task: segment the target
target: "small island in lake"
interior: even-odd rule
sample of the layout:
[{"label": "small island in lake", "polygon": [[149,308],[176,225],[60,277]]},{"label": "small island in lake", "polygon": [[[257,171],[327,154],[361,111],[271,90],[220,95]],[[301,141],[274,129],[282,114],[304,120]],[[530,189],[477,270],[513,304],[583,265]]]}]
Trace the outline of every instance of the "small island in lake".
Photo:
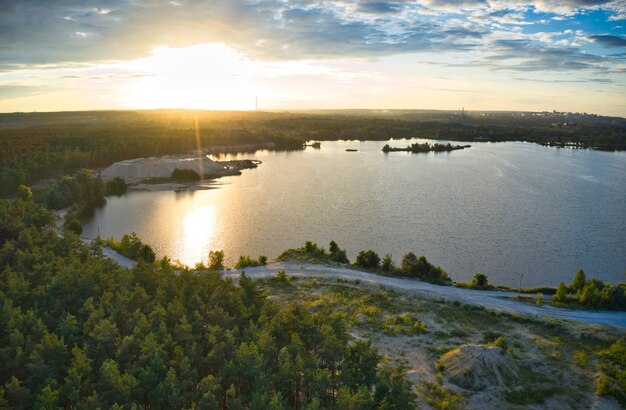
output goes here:
[{"label": "small island in lake", "polygon": [[384,153],[400,151],[404,151],[414,153],[442,152],[448,152],[456,150],[459,150],[472,147],[469,145],[458,145],[454,146],[449,143],[447,144],[441,144],[437,143],[433,144],[425,143],[421,144],[419,143],[416,143],[409,145],[408,144],[406,148],[390,147],[387,143],[382,150]]}]

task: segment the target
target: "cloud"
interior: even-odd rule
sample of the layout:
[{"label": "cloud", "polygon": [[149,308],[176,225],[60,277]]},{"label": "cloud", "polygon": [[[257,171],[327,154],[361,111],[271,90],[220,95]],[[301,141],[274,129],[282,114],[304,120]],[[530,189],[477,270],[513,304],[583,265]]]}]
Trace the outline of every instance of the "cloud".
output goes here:
[{"label": "cloud", "polygon": [[605,71],[604,65],[610,62],[607,58],[585,53],[575,48],[565,47],[546,47],[534,44],[526,40],[495,40],[491,46],[491,53],[481,60],[487,65],[491,65],[492,69],[499,70],[507,70],[527,72],[532,71],[564,71],[593,70]]},{"label": "cloud", "polygon": [[480,8],[486,7],[490,4],[485,0],[422,0],[420,3],[430,8],[438,10],[456,11]]},{"label": "cloud", "polygon": [[[238,49],[253,59],[268,60],[308,60],[353,57],[376,57],[404,53],[430,52],[445,55],[450,52],[483,51],[485,63],[532,69],[577,69],[594,67],[609,62],[578,51],[558,52],[536,44],[558,40],[523,33],[523,28],[537,23],[536,11],[556,13],[556,17],[570,15],[581,10],[603,9],[608,17],[617,15],[624,7],[621,1],[591,0],[542,0],[533,2],[517,0],[281,0],[197,0],[193,1],[109,0],[1,0],[0,6],[0,71],[45,64],[75,64],[136,59],[147,55],[157,46],[182,47],[196,44],[223,43]],[[590,33],[588,37],[601,44],[615,46],[622,38]],[[496,31],[505,41],[521,40],[515,47],[492,42]],[[515,51],[524,56],[525,62],[515,64],[509,54]],[[584,45],[580,37],[562,46]]]},{"label": "cloud", "polygon": [[610,79],[598,79],[572,80],[550,79],[539,79],[523,78],[517,77],[512,80],[519,81],[531,82],[548,83],[586,83],[609,84],[614,84],[615,82]]},{"label": "cloud", "polygon": [[5,85],[0,85],[0,100],[5,100],[17,98],[21,98],[36,95],[43,94],[51,91],[56,88],[49,86],[29,85],[25,85],[7,84]]},{"label": "cloud", "polygon": [[588,37],[592,40],[597,43],[607,47],[626,47],[626,39],[619,37],[611,35],[596,35]]},{"label": "cloud", "polygon": [[586,9],[593,9],[607,4],[611,2],[611,0],[540,0],[532,3],[532,4],[537,11],[544,12],[548,12],[566,15],[573,15],[577,10]]},{"label": "cloud", "polygon": [[402,4],[400,3],[391,2],[373,1],[368,2],[360,3],[358,10],[365,13],[383,14],[386,13],[396,13],[402,10]]}]

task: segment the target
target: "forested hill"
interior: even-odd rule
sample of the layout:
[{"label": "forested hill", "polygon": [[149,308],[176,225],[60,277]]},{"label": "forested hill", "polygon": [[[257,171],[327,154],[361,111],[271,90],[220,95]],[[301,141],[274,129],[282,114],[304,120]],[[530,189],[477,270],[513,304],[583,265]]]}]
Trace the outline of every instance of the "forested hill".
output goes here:
[{"label": "forested hill", "polygon": [[189,270],[178,267],[176,272],[166,259],[156,264],[140,264],[132,270],[122,269],[103,257],[99,248],[86,246],[69,232],[60,238],[51,226],[52,214],[30,200],[0,201],[0,408],[22,409],[45,408],[244,409],[281,409],[364,408],[407,409],[414,407],[414,396],[402,369],[379,366],[380,356],[368,341],[351,342],[342,316],[327,308],[317,308],[301,303],[279,304],[268,299],[260,286],[243,276],[237,285],[206,269]]},{"label": "forested hill", "polygon": [[367,140],[387,140],[391,138],[428,138],[463,141],[530,141],[542,144],[611,150],[626,149],[626,120],[620,118],[568,113],[536,113],[492,112],[460,113],[447,111],[351,111],[294,113],[280,112],[233,112],[211,111],[158,110],[154,111],[108,111],[0,114],[0,195],[14,194],[20,183],[31,184],[40,179],[55,175],[67,174],[82,168],[103,167],[123,159],[180,153],[201,147],[243,144],[273,144],[276,149],[302,149],[305,141],[350,139]]}]

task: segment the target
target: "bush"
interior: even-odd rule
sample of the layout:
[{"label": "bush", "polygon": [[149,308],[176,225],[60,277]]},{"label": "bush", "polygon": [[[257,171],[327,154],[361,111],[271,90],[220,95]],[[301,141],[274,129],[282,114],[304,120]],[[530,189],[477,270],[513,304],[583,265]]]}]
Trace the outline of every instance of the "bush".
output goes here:
[{"label": "bush", "polygon": [[477,289],[494,289],[493,285],[489,282],[487,275],[484,274],[479,272],[475,274],[470,283],[470,288]]},{"label": "bush", "polygon": [[276,283],[280,286],[284,287],[285,286],[291,286],[293,278],[288,276],[284,270],[280,270],[276,275],[274,279]]},{"label": "bush", "polygon": [[424,332],[426,328],[426,324],[407,312],[403,314],[391,316],[386,319],[383,324],[383,331],[388,334],[398,334],[411,335],[420,334]]},{"label": "bush", "polygon": [[[246,255],[241,255],[243,256],[240,256],[238,261],[236,265],[235,266],[236,269],[241,269],[247,267],[253,267],[257,266],[264,265],[267,260],[267,258],[263,256],[260,257],[259,260],[252,259],[251,257]],[[260,261],[263,260],[263,262]]]},{"label": "bush", "polygon": [[384,272],[391,272],[395,270],[395,265],[392,259],[391,254],[386,254],[383,259],[382,261],[381,268]]},{"label": "bush", "polygon": [[78,219],[74,217],[75,218],[70,218],[64,225],[65,228],[70,231],[78,235],[82,234],[83,230],[82,226]]},{"label": "bush", "polygon": [[124,179],[117,177],[106,183],[105,194],[108,196],[113,195],[120,196],[126,193],[128,189],[128,186]]},{"label": "bush", "polygon": [[578,270],[572,283],[568,288],[564,283],[560,283],[553,298],[553,302],[563,304],[577,304],[584,307],[597,309],[626,310],[626,284],[611,285],[603,282],[597,279],[586,279],[584,271]]},{"label": "bush", "polygon": [[329,244],[329,249],[330,259],[335,262],[341,263],[345,263],[345,264],[349,263],[345,249],[340,249],[336,242],[333,239]]},{"label": "bush", "polygon": [[356,258],[355,265],[363,268],[370,269],[375,269],[379,268],[380,263],[380,259],[377,253],[370,249],[371,250],[363,251],[359,252]]},{"label": "bush", "polygon": [[153,263],[156,259],[155,253],[149,245],[144,244],[137,236],[134,232],[129,235],[125,234],[119,242],[112,237],[108,239],[104,242],[105,245],[115,250],[122,255],[130,259],[149,263]]},{"label": "bush", "polygon": [[419,382],[419,390],[420,394],[426,401],[429,405],[439,410],[460,410],[465,408],[465,400],[462,394],[460,393],[445,389],[444,387],[424,380]]},{"label": "bush", "polygon": [[403,276],[420,279],[429,282],[440,284],[449,284],[451,281],[446,271],[441,268],[442,267],[435,266],[428,262],[424,256],[416,257],[416,255],[409,251],[403,258],[401,263],[400,272]]},{"label": "bush", "polygon": [[553,297],[553,301],[559,303],[563,303],[567,301],[567,286],[562,282],[560,282],[557,288],[557,290],[554,296]]},{"label": "bush", "polygon": [[202,178],[201,177],[196,171],[189,169],[181,169],[177,168],[172,172],[171,177],[173,179],[193,181],[198,181]]},{"label": "bush", "polygon": [[598,380],[597,389],[598,396],[613,396],[619,402],[621,406],[626,408],[626,338],[622,337],[606,349],[600,352],[600,369],[603,373]]},{"label": "bush", "polygon": [[19,198],[23,200],[31,200],[33,196],[31,189],[27,186],[20,184],[18,188],[18,198]]}]

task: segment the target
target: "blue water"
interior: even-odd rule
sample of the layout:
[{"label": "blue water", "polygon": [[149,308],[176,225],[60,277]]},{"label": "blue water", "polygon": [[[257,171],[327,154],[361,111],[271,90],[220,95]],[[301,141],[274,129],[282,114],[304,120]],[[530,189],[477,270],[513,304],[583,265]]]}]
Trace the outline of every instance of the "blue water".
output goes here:
[{"label": "blue water", "polygon": [[[276,257],[283,249],[302,245],[306,239],[326,246],[332,238],[354,258],[359,250],[373,248],[381,255],[390,252],[398,264],[404,252],[413,251],[444,267],[455,280],[468,280],[477,272],[485,272],[493,283],[517,286],[523,272],[523,286],[554,285],[561,281],[569,282],[580,267],[589,275],[610,282],[626,281],[626,154],[552,148],[526,143],[474,143],[470,149],[439,154],[381,153],[384,142],[323,142],[321,149],[278,153],[264,151],[227,158],[253,158],[263,161],[259,168],[244,171],[242,176],[219,179],[214,190],[189,192],[133,192],[120,198],[111,198],[84,227],[86,236],[95,236],[99,225],[102,237],[117,236],[134,230],[161,255],[192,265],[207,258],[209,250],[224,249],[229,264],[234,264],[239,255]],[[405,146],[407,141],[393,141],[391,146]],[[346,152],[345,148],[355,148],[359,152]]]}]

